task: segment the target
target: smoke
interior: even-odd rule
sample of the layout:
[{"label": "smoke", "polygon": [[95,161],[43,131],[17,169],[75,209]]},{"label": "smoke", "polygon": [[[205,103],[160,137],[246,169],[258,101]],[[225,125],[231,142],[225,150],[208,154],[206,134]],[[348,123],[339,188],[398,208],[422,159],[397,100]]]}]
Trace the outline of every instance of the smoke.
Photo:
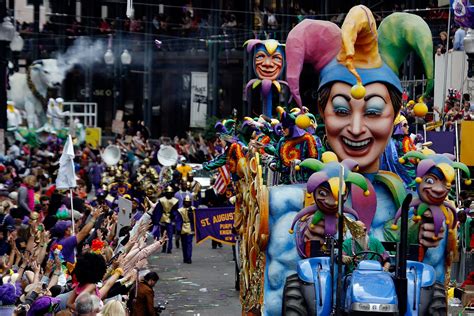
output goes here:
[{"label": "smoke", "polygon": [[71,69],[74,65],[78,64],[84,66],[92,66],[93,64],[102,60],[106,49],[105,40],[96,40],[94,41],[87,37],[80,37],[74,41],[73,45],[69,47],[65,53],[59,53],[56,57],[58,64],[58,66],[64,74]]}]

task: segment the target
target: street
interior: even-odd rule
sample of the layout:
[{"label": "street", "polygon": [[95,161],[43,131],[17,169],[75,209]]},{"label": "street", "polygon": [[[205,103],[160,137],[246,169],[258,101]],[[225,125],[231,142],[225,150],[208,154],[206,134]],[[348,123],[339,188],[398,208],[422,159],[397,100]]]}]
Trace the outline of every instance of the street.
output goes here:
[{"label": "street", "polygon": [[182,250],[173,248],[173,254],[158,253],[151,258],[149,268],[159,274],[160,279],[155,287],[155,305],[167,301],[166,310],[160,315],[199,315],[204,316],[211,315],[240,315],[241,311],[238,292],[234,288],[234,263],[232,259],[232,247],[224,244],[223,248],[212,249],[210,241],[206,241],[198,246],[193,245],[193,251],[192,264],[183,264]]}]

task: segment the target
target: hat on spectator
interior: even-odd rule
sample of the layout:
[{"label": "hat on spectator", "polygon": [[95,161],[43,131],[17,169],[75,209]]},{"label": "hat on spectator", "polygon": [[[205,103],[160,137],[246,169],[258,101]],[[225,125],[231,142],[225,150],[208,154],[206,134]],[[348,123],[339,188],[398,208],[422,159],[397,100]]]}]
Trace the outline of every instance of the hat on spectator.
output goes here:
[{"label": "hat on spectator", "polygon": [[57,298],[48,296],[42,296],[33,302],[27,314],[27,316],[41,315],[52,315],[58,310],[61,300]]},{"label": "hat on spectator", "polygon": [[57,222],[53,228],[53,232],[57,234],[64,234],[67,229],[72,226],[72,222],[69,220],[61,220]]}]

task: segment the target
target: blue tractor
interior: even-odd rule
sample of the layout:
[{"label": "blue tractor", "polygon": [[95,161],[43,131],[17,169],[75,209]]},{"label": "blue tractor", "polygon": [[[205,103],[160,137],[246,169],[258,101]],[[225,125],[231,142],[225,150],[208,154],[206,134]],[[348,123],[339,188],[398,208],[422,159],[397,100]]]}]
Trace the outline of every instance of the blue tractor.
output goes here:
[{"label": "blue tractor", "polygon": [[377,252],[367,251],[357,253],[352,260],[358,263],[352,273],[343,275],[342,252],[338,251],[336,256],[335,248],[342,249],[342,220],[339,221],[339,240],[332,239],[325,243],[330,246],[329,256],[316,257],[300,260],[297,264],[297,273],[287,277],[283,295],[282,312],[283,316],[316,315],[320,316],[333,315],[430,315],[429,308],[434,294],[435,274],[433,267],[420,262],[407,260],[408,251],[407,246],[408,206],[411,200],[411,194],[403,203],[401,238],[397,245],[396,268],[395,272],[385,272],[382,267],[383,258]]}]

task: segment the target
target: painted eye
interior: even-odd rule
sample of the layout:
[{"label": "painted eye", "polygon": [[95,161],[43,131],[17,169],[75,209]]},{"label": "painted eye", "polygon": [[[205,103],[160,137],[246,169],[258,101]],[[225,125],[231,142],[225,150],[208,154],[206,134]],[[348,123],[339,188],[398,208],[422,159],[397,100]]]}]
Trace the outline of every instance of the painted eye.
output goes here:
[{"label": "painted eye", "polygon": [[46,70],[43,70],[44,75],[45,74],[49,74],[50,72]]},{"label": "painted eye", "polygon": [[430,177],[425,179],[425,183],[430,184],[434,184],[434,179]]},{"label": "painted eye", "polygon": [[333,106],[333,110],[336,114],[341,116],[345,116],[350,114],[350,105],[349,103],[344,97],[340,96],[335,96],[332,100]]},{"label": "painted eye", "polygon": [[282,61],[282,57],[278,55],[274,56],[273,55],[273,59],[276,61],[281,62]]},{"label": "painted eye", "polygon": [[327,191],[323,190],[319,190],[318,192],[318,196],[319,195],[323,197],[326,197],[327,195]]}]

